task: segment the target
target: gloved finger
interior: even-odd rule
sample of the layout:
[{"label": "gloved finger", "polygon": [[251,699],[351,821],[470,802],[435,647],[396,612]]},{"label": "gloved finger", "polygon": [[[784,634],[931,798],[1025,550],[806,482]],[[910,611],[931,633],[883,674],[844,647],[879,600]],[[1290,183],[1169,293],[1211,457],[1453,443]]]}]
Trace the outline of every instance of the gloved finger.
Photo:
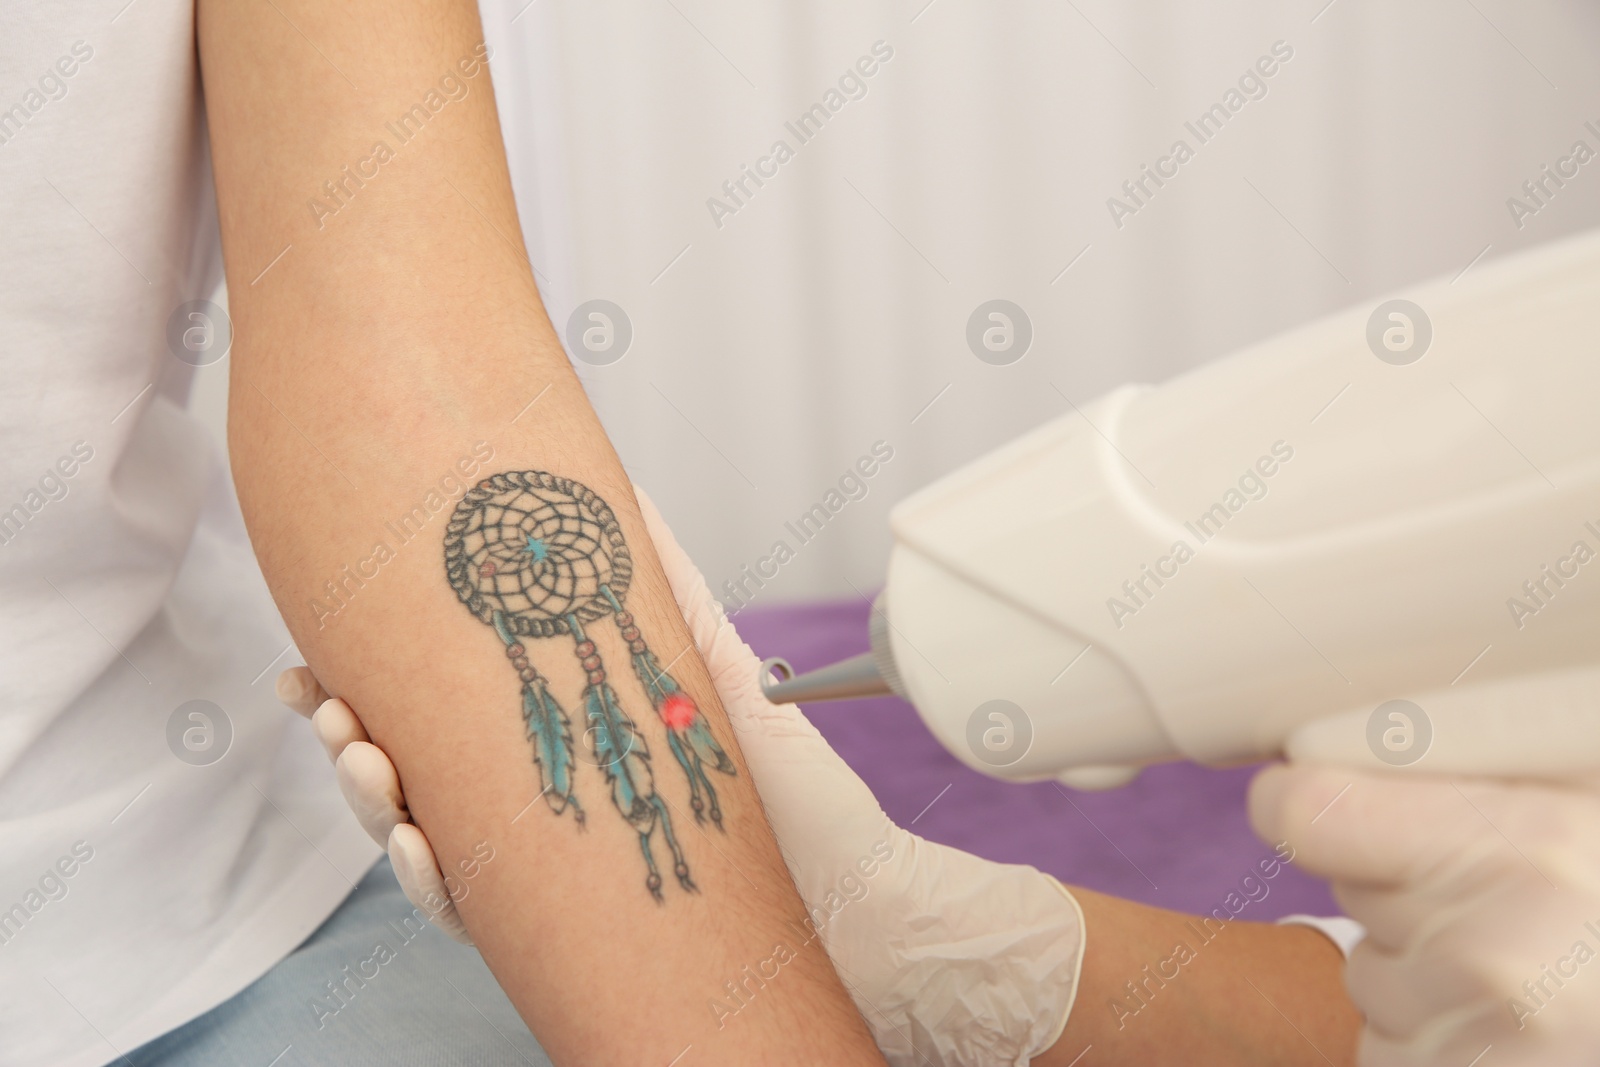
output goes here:
[{"label": "gloved finger", "polygon": [[354,742],[370,740],[359,719],[344,699],[332,698],[323,702],[311,717],[312,730],[322,744],[330,760],[336,762],[346,747]]},{"label": "gloved finger", "polygon": [[275,692],[279,700],[297,713],[309,719],[319,706],[331,696],[324,690],[308,666],[296,666],[281,672],[275,681]]},{"label": "gloved finger", "polygon": [[469,946],[474,944],[449,894],[430,843],[420,829],[410,822],[394,826],[390,834],[387,849],[393,870],[405,896],[437,926],[455,940]]},{"label": "gloved finger", "polygon": [[1504,998],[1464,1006],[1460,1011],[1437,1017],[1407,1036],[1387,1036],[1368,1026],[1363,1029],[1358,1056],[1361,1067],[1488,1067],[1491,1063],[1498,1067],[1592,1067],[1600,1037],[1600,1021],[1582,996],[1562,996],[1559,992],[1535,1012],[1525,994],[1522,1012],[1512,1012]]},{"label": "gloved finger", "polygon": [[1312,873],[1335,881],[1392,885],[1409,883],[1445,862],[1478,828],[1472,807],[1457,790],[1435,779],[1386,776],[1338,768],[1276,764],[1265,769],[1251,783],[1248,806],[1253,827],[1265,841],[1287,841],[1295,850],[1295,864]]},{"label": "gloved finger", "polygon": [[[1322,803],[1299,831],[1306,845],[1295,858],[1312,871],[1358,888],[1362,885],[1422,887],[1425,883],[1456,897],[1514,890],[1524,899],[1550,894],[1543,907],[1559,907],[1563,894],[1578,894],[1571,899],[1579,902],[1600,891],[1600,876],[1592,857],[1600,853],[1600,799],[1588,790],[1538,782],[1505,782],[1489,779],[1350,774],[1329,768],[1295,771],[1319,776],[1325,796],[1332,783],[1349,782],[1350,788],[1339,800]],[[1434,903],[1418,900],[1424,911]]]},{"label": "gloved finger", "polygon": [[1383,949],[1412,956],[1463,951],[1469,944],[1477,955],[1488,958],[1497,954],[1517,955],[1537,940],[1546,948],[1564,949],[1581,929],[1593,897],[1589,893],[1568,891],[1551,882],[1528,855],[1486,825],[1484,832],[1463,845],[1459,854],[1418,882],[1394,887],[1336,882],[1333,895],[1343,909],[1365,926],[1369,940]]},{"label": "gloved finger", "polygon": [[1386,951],[1413,954],[1428,950],[1433,939],[1441,936],[1463,901],[1477,896],[1481,885],[1443,876],[1419,884],[1393,885],[1376,885],[1368,883],[1335,882],[1332,887],[1334,897],[1345,914],[1357,919],[1364,927],[1366,939]]},{"label": "gloved finger", "polygon": [[1303,724],[1286,740],[1284,750],[1292,762],[1330,764],[1391,773],[1450,775],[1493,775],[1502,777],[1577,778],[1592,775],[1600,766],[1600,668],[1592,665],[1564,671],[1505,677],[1474,685],[1448,686],[1374,708],[1358,708]]},{"label": "gloved finger", "polygon": [[[1463,1020],[1488,1012],[1508,1023],[1521,1024],[1515,1004],[1520,1001],[1523,1016],[1556,993],[1565,981],[1549,969],[1554,965],[1570,967],[1569,979],[1592,949],[1573,954],[1575,944],[1592,940],[1579,914],[1559,918],[1525,912],[1512,897],[1494,905],[1458,904],[1457,912],[1427,944],[1401,952],[1388,952],[1364,942],[1351,957],[1346,979],[1353,999],[1366,1016],[1368,1026],[1388,1039],[1410,1040],[1443,1023],[1458,1027]],[[1542,1027],[1569,1026],[1572,1021],[1552,1011],[1541,1022]],[[1592,1009],[1582,995],[1565,999],[1587,1014]],[[1519,903],[1536,908],[1534,900]]]},{"label": "gloved finger", "polygon": [[381,750],[369,742],[357,741],[347,746],[336,760],[336,775],[341,791],[363,828],[376,843],[385,847],[395,826],[410,821],[394,765]]},{"label": "gloved finger", "polygon": [[[1469,952],[1453,951],[1450,934],[1431,943],[1401,952],[1389,951],[1367,939],[1355,948],[1347,965],[1346,984],[1357,1007],[1363,1012],[1368,1026],[1385,1037],[1400,1040],[1413,1038],[1441,1017],[1469,1015],[1484,1003],[1504,1008],[1506,995],[1517,985],[1505,973],[1519,970],[1506,955],[1484,953],[1477,945]],[[1477,924],[1468,922],[1460,932]]]},{"label": "gloved finger", "polygon": [[1510,1018],[1503,1003],[1484,1003],[1465,1007],[1461,1017],[1449,1016],[1433,1019],[1413,1032],[1400,1036],[1381,1033],[1370,1026],[1363,1027],[1358,1049],[1358,1063],[1365,1067],[1437,1067],[1445,1064],[1478,1067],[1486,1067],[1492,1062],[1498,1067],[1520,1067],[1537,1063],[1542,1067],[1554,1067],[1554,1062],[1526,1058],[1528,1050],[1515,1033],[1501,1021],[1501,1015]]}]

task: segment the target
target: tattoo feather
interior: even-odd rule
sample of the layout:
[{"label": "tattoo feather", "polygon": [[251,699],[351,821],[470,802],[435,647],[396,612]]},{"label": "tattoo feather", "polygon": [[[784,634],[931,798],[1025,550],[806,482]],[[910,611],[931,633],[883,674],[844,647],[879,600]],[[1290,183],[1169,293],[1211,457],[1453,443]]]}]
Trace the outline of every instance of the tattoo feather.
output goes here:
[{"label": "tattoo feather", "polygon": [[687,737],[696,755],[702,760],[715,766],[720,772],[733,776],[736,772],[732,762],[715,738],[704,718],[698,716],[687,731]]},{"label": "tattoo feather", "polygon": [[618,706],[616,696],[607,683],[587,687],[584,694],[585,709],[595,757],[610,785],[614,804],[628,822],[641,833],[649,833],[656,816],[654,781],[647,748],[635,725]]},{"label": "tattoo feather", "polygon": [[[682,693],[682,689],[673,677],[662,669],[653,652],[648,649],[632,657],[633,666],[652,703],[659,711],[668,698]],[[703,715],[695,708],[692,720],[686,727],[668,727],[686,736],[695,753],[704,761],[711,764],[724,774],[736,774],[735,767],[711,732]]]},{"label": "tattoo feather", "polygon": [[541,678],[523,688],[523,712],[528,738],[534,747],[534,760],[541,770],[545,798],[552,810],[560,815],[569,804],[575,809],[578,820],[583,822],[583,813],[574,796],[573,772],[575,760],[573,739],[570,728],[570,720],[549,692]]},{"label": "tattoo feather", "polygon": [[668,732],[669,747],[689,782],[691,793],[691,807],[697,821],[703,822],[708,810],[712,822],[720,828],[722,819],[719,797],[705,769],[708,763],[727,775],[737,774],[735,767],[712,733],[703,715],[673,677],[662,668],[653,653],[640,641],[632,658],[634,670]]}]

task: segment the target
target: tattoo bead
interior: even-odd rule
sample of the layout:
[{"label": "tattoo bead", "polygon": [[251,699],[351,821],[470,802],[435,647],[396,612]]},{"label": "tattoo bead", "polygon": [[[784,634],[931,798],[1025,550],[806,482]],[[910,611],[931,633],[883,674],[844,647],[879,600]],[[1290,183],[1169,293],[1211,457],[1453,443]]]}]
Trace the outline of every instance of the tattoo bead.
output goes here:
[{"label": "tattoo bead", "polygon": [[513,659],[525,655],[525,648],[520,643],[507,646],[506,651],[507,656]]},{"label": "tattoo bead", "polygon": [[647,644],[642,640],[634,640],[630,642],[630,650],[634,655],[643,654],[647,649]]},{"label": "tattoo bead", "polygon": [[648,877],[646,883],[647,887],[652,893],[656,893],[660,888],[662,883],[658,874],[652,872]]},{"label": "tattoo bead", "polygon": [[685,730],[693,724],[698,714],[698,709],[692,699],[682,692],[674,692],[667,696],[661,703],[657,710],[660,718],[668,728],[677,731]]},{"label": "tattoo bead", "polygon": [[530,661],[525,657],[519,656],[512,660],[513,666],[521,672],[530,668]]},{"label": "tattoo bead", "polygon": [[630,642],[637,641],[641,635],[639,630],[635,627],[630,625],[623,628],[621,632],[624,639]]},{"label": "tattoo bead", "polygon": [[633,625],[633,618],[630,612],[623,611],[616,614],[616,621],[619,626],[625,628]]},{"label": "tattoo bead", "polygon": [[602,670],[591,670],[588,675],[588,680],[591,685],[601,685],[605,680],[605,672]]},{"label": "tattoo bead", "polygon": [[585,670],[592,672],[599,670],[601,666],[601,659],[597,656],[589,656],[582,659],[582,665]]},{"label": "tattoo bead", "polygon": [[576,644],[575,651],[576,655],[581,659],[585,659],[592,656],[596,653],[596,645],[591,641],[586,640]]},{"label": "tattoo bead", "polygon": [[538,677],[537,672],[530,668],[525,667],[519,671],[519,676],[522,681],[529,683],[535,681]]}]

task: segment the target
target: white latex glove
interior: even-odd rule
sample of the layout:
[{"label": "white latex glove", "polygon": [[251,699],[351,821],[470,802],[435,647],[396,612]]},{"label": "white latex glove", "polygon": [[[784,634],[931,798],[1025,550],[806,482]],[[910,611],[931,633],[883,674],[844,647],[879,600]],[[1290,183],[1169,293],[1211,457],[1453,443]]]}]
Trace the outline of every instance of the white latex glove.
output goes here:
[{"label": "white latex glove", "polygon": [[1564,724],[1600,710],[1600,701],[1585,684],[1556,693],[1539,710],[1510,718],[1511,727],[1491,727],[1470,708],[1453,709],[1430,699],[1436,749],[1407,771],[1385,768],[1366,745],[1366,715],[1343,716],[1304,727],[1287,745],[1294,763],[1267,769],[1251,785],[1251,820],[1264,839],[1290,841],[1298,865],[1331,881],[1336,899],[1369,933],[1351,955],[1346,980],[1353,1001],[1367,1016],[1359,1051],[1363,1067],[1582,1066],[1600,1063],[1600,797],[1587,781],[1564,785],[1486,779],[1453,773],[1484,755],[1473,747],[1495,728],[1507,733],[1505,758],[1512,767],[1529,766],[1539,736],[1533,717]]},{"label": "white latex glove", "polygon": [[424,833],[411,822],[394,765],[383,751],[371,742],[359,719],[342,699],[329,698],[308,668],[296,666],[279,675],[276,685],[277,696],[288,706],[311,719],[312,727],[335,766],[339,787],[362,827],[387,852],[398,881],[408,899],[454,940],[467,945],[474,944],[455,907],[453,896]]},{"label": "white latex glove", "polygon": [[[891,1065],[1025,1064],[1058,1040],[1074,1002],[1084,945],[1082,912],[1058,881],[1030,867],[998,864],[920,838],[898,827],[885,815],[864,782],[844,763],[797,708],[768,702],[757,685],[758,658],[743,642],[648,498],[638,492],[643,516],[679,605],[715,683],[792,876],[825,947]],[[317,712],[337,707],[317,730],[333,753],[341,741],[340,782],[368,831],[406,832],[400,851],[415,880],[401,883],[415,903],[417,888],[449,900],[423,835],[409,823],[392,764],[385,774],[372,765],[380,750],[350,732],[343,703],[334,700]],[[279,680],[286,702],[303,707],[323,694],[303,667]]]}]

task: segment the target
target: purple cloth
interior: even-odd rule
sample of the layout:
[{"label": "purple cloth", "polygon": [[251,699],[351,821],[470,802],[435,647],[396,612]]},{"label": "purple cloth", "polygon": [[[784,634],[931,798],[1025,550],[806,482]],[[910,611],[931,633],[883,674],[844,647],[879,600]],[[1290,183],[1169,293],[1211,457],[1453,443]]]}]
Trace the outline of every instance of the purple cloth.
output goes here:
[{"label": "purple cloth", "polygon": [[[996,861],[1031,864],[1065,882],[1170,909],[1204,914],[1219,906],[1273,849],[1255,837],[1247,822],[1244,799],[1253,768],[1212,770],[1185,763],[1151,767],[1127,787],[1099,793],[1075,791],[1054,783],[1010,784],[977,773],[954,759],[927,731],[910,705],[895,698],[807,704],[805,713],[876,795],[890,818],[923,836]],[[856,600],[803,605],[753,606],[739,612],[734,624],[760,656],[781,655],[801,672],[868,650],[868,603]],[[1268,895],[1243,907],[1238,918],[1269,921],[1290,913],[1339,914],[1325,883],[1286,867],[1264,883]]]}]

